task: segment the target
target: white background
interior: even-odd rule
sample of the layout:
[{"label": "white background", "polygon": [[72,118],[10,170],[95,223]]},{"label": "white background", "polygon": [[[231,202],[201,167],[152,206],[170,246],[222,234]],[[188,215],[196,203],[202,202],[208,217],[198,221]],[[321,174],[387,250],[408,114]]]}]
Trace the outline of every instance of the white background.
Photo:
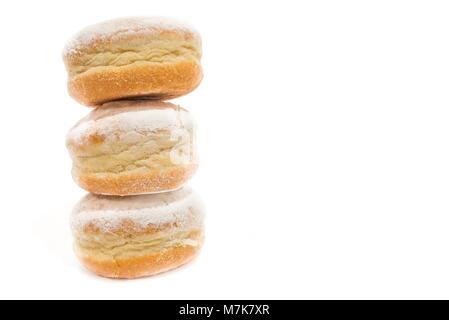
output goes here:
[{"label": "white background", "polygon": [[[288,298],[449,298],[449,3],[445,1],[168,1],[3,1],[0,5],[1,170],[0,181],[0,298],[144,298],[149,299]],[[190,184],[201,194],[208,208],[207,241],[200,258],[185,268],[156,277],[131,281],[116,281],[99,278],[82,269],[74,255],[68,221],[71,208],[85,192],[76,186],[70,176],[71,162],[65,147],[65,134],[76,121],[90,111],[68,97],[61,52],[66,40],[85,25],[124,15],[169,15],[193,23],[203,36],[205,78],[194,93],[175,100],[194,114],[199,125],[200,170]]]}]

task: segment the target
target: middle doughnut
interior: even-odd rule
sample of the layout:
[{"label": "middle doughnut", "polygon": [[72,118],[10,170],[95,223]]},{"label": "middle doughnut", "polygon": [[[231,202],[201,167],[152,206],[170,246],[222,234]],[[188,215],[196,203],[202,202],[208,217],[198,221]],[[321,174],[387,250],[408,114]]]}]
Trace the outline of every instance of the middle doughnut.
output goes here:
[{"label": "middle doughnut", "polygon": [[196,171],[198,164],[195,137],[195,128],[192,117],[189,112],[176,105],[164,102],[143,100],[128,100],[108,103],[94,110],[74,126],[67,135],[66,145],[73,160],[72,174],[76,182],[84,189],[95,194],[118,195],[122,196],[135,194],[154,193],[174,190],[182,186]]}]

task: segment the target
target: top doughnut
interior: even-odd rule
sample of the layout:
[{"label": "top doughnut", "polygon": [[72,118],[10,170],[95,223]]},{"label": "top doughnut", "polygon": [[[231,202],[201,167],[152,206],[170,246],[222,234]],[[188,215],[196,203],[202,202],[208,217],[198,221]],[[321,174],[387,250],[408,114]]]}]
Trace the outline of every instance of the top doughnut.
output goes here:
[{"label": "top doughnut", "polygon": [[201,55],[201,39],[198,33],[190,26],[174,19],[158,17],[132,17],[111,20],[87,27],[81,31],[70,40],[64,49],[63,56],[68,74],[68,88],[70,95],[80,103],[90,106],[100,105],[107,102],[121,99],[137,97],[144,97],[164,100],[184,95],[195,89],[199,84],[202,78],[202,71],[200,63]]}]

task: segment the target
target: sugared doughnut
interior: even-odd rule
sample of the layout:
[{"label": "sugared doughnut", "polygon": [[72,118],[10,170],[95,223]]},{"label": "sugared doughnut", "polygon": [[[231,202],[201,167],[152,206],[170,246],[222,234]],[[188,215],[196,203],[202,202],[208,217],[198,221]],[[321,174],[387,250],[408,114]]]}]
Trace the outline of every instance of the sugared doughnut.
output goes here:
[{"label": "sugared doughnut", "polygon": [[115,195],[128,195],[160,192],[174,190],[182,186],[196,171],[198,164],[193,121],[189,112],[171,103],[143,100],[111,102],[95,109],[71,129],[68,134],[66,143],[73,160],[73,167],[72,174],[76,182],[87,191],[98,194]]},{"label": "sugared doughnut", "polygon": [[81,103],[92,106],[119,99],[144,96],[156,99],[168,99],[184,95],[195,89],[199,84],[202,78],[202,71],[200,63],[201,55],[201,39],[198,33],[192,28],[184,23],[172,19],[155,17],[112,19],[111,20],[87,27],[76,35],[65,47],[63,56],[68,74],[68,87],[70,95]]},{"label": "sugared doughnut", "polygon": [[137,278],[156,274],[176,268],[190,261],[200,250],[203,240],[203,211],[201,203],[196,194],[188,187],[176,191],[165,193],[125,197],[114,197],[89,194],[83,198],[73,210],[71,221],[72,230],[75,238],[75,250],[82,263],[89,269],[98,275],[111,278]]}]

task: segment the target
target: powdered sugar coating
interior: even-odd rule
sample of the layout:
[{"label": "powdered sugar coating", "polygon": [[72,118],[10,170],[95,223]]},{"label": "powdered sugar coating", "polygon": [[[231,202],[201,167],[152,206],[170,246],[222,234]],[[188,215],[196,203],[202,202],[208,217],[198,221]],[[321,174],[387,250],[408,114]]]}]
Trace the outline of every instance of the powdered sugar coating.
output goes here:
[{"label": "powdered sugar coating", "polygon": [[91,44],[96,41],[108,39],[112,40],[117,40],[137,35],[149,35],[159,33],[166,30],[175,31],[193,34],[199,38],[199,33],[190,25],[182,21],[172,18],[156,16],[151,17],[132,17],[113,19],[89,26],[83,29],[74,36],[66,45],[63,52],[65,56],[75,54],[81,49]]},{"label": "powdered sugar coating", "polygon": [[178,137],[184,135],[190,136],[191,132],[194,128],[193,120],[189,112],[173,104],[164,102],[145,100],[132,100],[128,101],[120,101],[108,103],[95,109],[82,119],[68,132],[67,137],[68,142],[80,144],[86,139],[93,135],[104,137],[106,141],[131,139],[138,138],[138,134],[160,130],[167,130],[171,131],[172,135]]},{"label": "powdered sugar coating", "polygon": [[188,227],[201,226],[204,213],[203,207],[200,199],[196,193],[189,187],[185,187],[176,191],[145,195],[123,197],[105,196],[89,194],[82,198],[73,210],[71,218],[71,227],[74,232],[80,232],[88,224],[93,225],[103,232],[107,233],[125,221],[131,221],[138,226],[145,228],[149,226],[157,226],[175,222],[177,223],[178,227]]}]

